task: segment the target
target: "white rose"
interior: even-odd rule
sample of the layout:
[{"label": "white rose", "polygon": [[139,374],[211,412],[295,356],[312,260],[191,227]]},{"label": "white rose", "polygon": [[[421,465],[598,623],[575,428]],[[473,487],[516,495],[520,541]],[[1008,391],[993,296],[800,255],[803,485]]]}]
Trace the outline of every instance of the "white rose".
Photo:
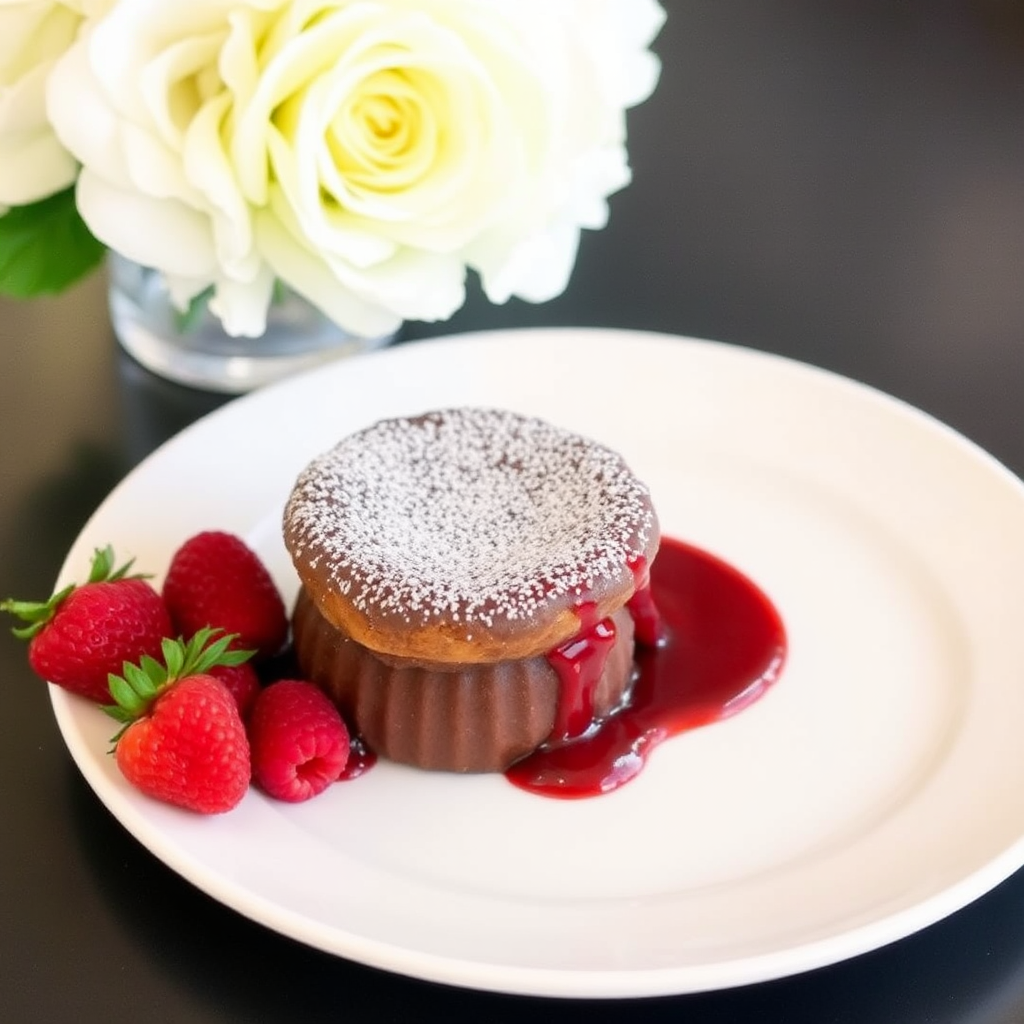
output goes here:
[{"label": "white rose", "polygon": [[445,319],[463,303],[466,267],[478,270],[490,298],[548,299],[563,289],[574,261],[580,228],[604,226],[607,196],[628,181],[623,110],[651,92],[658,66],[647,50],[664,14],[652,0],[165,0],[121,0],[61,61],[52,78],[48,108],[59,137],[83,164],[77,199],[83,216],[97,236],[119,252],[162,271],[179,303],[214,285],[214,308],[232,334],[259,334],[276,275],[356,334],[392,330],[401,319]]},{"label": "white rose", "polygon": [[0,0],[0,202],[9,206],[29,203],[64,188],[74,180],[76,166],[73,159],[55,137],[46,120],[45,101],[46,80],[53,63],[72,43],[81,17],[62,2],[19,2]]},{"label": "white rose", "polygon": [[[655,0],[562,0],[558,4],[539,0],[521,0],[517,7],[524,20],[524,45],[534,52],[533,69],[543,79],[548,118],[544,170],[528,180],[522,208],[470,247],[471,264],[481,273],[486,294],[493,302],[503,302],[513,295],[536,302],[552,299],[565,289],[575,260],[581,228],[600,229],[608,222],[607,197],[630,182],[626,145],[625,109],[647,99],[656,84],[661,66],[648,48],[664,21],[664,12]],[[537,114],[523,108],[523,120]]]},{"label": "white rose", "polygon": [[85,15],[97,13],[112,1],[78,0],[0,0],[0,215],[9,206],[30,203],[65,188],[73,182],[77,169],[76,161],[59,142],[47,121],[45,99],[47,78],[55,62],[71,45]]}]

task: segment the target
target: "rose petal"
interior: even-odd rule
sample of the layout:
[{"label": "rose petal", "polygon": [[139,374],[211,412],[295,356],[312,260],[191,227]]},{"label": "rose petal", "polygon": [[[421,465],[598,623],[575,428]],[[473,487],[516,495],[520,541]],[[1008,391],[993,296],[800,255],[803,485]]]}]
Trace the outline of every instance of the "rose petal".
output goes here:
[{"label": "rose petal", "polygon": [[95,175],[127,190],[132,189],[132,180],[123,160],[120,137],[122,121],[108,103],[92,71],[89,49],[84,42],[79,42],[69,50],[50,75],[47,91],[47,107],[49,118],[61,143]]},{"label": "rose petal", "polygon": [[142,265],[189,277],[213,280],[216,270],[209,219],[181,202],[154,200],[135,191],[118,188],[84,168],[78,179],[77,202],[83,217],[93,234],[109,247]]},{"label": "rose petal", "polygon": [[264,265],[254,280],[244,282],[223,278],[217,282],[214,296],[210,302],[210,310],[221,319],[225,332],[232,336],[260,337],[266,329],[267,311],[272,300],[274,285],[274,273]]},{"label": "rose petal", "polygon": [[0,139],[0,201],[9,206],[24,205],[43,198],[63,189],[73,182],[77,171],[77,164],[52,133],[44,132],[10,139]]}]

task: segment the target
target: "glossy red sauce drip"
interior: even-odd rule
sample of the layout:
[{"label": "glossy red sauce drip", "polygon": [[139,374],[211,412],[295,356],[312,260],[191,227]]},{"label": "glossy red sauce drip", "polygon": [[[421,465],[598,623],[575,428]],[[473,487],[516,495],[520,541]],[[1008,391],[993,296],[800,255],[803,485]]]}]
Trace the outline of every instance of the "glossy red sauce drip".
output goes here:
[{"label": "glossy red sauce drip", "polygon": [[377,754],[367,746],[361,736],[352,736],[350,740],[350,750],[348,759],[338,781],[347,781],[357,778],[362,775],[375,765],[377,761]]},{"label": "glossy red sauce drip", "polygon": [[661,646],[666,640],[665,627],[653,597],[650,585],[650,576],[647,561],[643,556],[638,556],[628,563],[634,577],[634,593],[627,605],[634,622],[636,643],[651,647]]},{"label": "glossy red sauce drip", "polygon": [[542,795],[565,798],[589,797],[612,791],[636,776],[654,748],[665,738],[733,715],[761,696],[780,674],[786,651],[785,629],[774,606],[750,580],[716,557],[679,541],[665,539],[651,569],[651,590],[662,620],[653,645],[638,646],[636,656],[638,675],[629,703],[595,730],[570,743],[541,750],[512,766],[505,774],[518,787]]},{"label": "glossy red sauce drip", "polygon": [[[594,718],[594,696],[604,671],[605,665],[616,638],[616,629],[612,619],[604,619],[583,628],[577,636],[548,654],[547,659],[557,673],[560,682],[559,701],[554,725],[548,741],[563,741],[579,737],[592,726]],[[585,611],[580,620],[587,622],[588,616]]]}]

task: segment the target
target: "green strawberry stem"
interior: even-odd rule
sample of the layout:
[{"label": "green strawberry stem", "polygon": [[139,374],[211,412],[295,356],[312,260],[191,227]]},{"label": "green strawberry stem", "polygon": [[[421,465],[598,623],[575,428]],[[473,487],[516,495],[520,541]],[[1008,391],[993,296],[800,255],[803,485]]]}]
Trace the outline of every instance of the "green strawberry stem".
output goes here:
[{"label": "green strawberry stem", "polygon": [[93,582],[114,581],[127,578],[149,578],[144,574],[135,574],[129,577],[128,573],[134,562],[134,557],[120,567],[115,569],[115,558],[112,546],[108,545],[102,549],[96,549],[87,582]]},{"label": "green strawberry stem", "polygon": [[53,595],[47,602],[29,602],[10,599],[0,602],[0,611],[9,612],[29,625],[12,628],[12,633],[20,639],[28,640],[35,636],[53,617],[60,604],[77,588],[71,584]]},{"label": "green strawberry stem", "polygon": [[[10,612],[28,625],[12,628],[13,634],[20,639],[28,640],[37,635],[54,616],[62,603],[76,588],[77,584],[72,584],[53,594],[46,602],[32,602],[9,599],[0,603],[0,611]],[[128,578],[148,579],[146,574],[134,574],[129,577],[129,571],[135,562],[131,559],[119,568],[115,568],[115,558],[113,548],[108,544],[105,548],[95,550],[88,577],[86,583],[112,582]]]},{"label": "green strawberry stem", "polygon": [[112,750],[127,726],[149,713],[154,701],[181,679],[203,674],[218,666],[235,666],[243,663],[253,656],[254,651],[231,649],[230,645],[239,634],[221,634],[222,630],[208,627],[200,630],[188,641],[167,638],[162,641],[161,648],[163,663],[147,655],[143,656],[137,665],[125,661],[122,675],[109,674],[108,685],[115,703],[103,706],[103,710],[114,719],[122,723],[123,727],[112,739]]}]

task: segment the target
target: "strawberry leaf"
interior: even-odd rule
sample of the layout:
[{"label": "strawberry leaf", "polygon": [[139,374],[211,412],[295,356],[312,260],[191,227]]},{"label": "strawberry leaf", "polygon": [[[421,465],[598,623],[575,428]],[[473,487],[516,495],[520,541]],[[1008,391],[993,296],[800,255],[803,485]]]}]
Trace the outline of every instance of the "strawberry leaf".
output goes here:
[{"label": "strawberry leaf", "polygon": [[[221,659],[225,654],[231,641],[235,638],[236,634],[223,636],[207,645],[201,645],[196,649],[193,670],[197,673],[202,673],[221,663]],[[208,630],[203,630],[196,634],[196,639],[204,635]]]},{"label": "strawberry leaf", "polygon": [[146,706],[146,702],[141,699],[126,677],[111,673],[108,677],[108,687],[116,704],[103,706],[105,711],[121,721],[132,721],[142,713]]},{"label": "strawberry leaf", "polygon": [[105,549],[96,549],[94,555],[87,582],[99,582],[107,579],[113,567],[114,557],[112,546],[108,545]]},{"label": "strawberry leaf", "polygon": [[0,610],[9,612],[29,624],[26,626],[12,628],[12,633],[20,639],[30,639],[39,633],[52,618],[59,606],[76,587],[72,584],[56,593],[47,602],[29,602],[13,600],[6,600],[0,603]]},{"label": "strawberry leaf", "polygon": [[238,665],[250,659],[256,651],[250,650],[235,650],[230,647],[239,634],[223,634],[219,628],[205,627],[200,630],[183,646],[183,663],[178,676],[201,674],[216,666],[225,665]]},{"label": "strawberry leaf", "polygon": [[140,579],[147,579],[150,575],[137,573],[129,576],[129,572],[136,559],[131,559],[122,566],[115,568],[116,561],[113,549],[109,544],[104,548],[95,550],[89,576],[87,582],[111,582],[127,578]]},{"label": "strawberry leaf", "polygon": [[147,579],[151,577],[151,574],[136,573],[129,575],[129,571],[134,563],[134,557],[122,566],[114,570],[106,577],[108,581],[115,581],[127,578],[136,579]]},{"label": "strawberry leaf", "polygon": [[219,659],[218,664],[226,666],[236,666],[244,663],[252,658],[256,652],[252,649],[228,649],[223,652]]},{"label": "strawberry leaf", "polygon": [[[106,705],[101,708],[109,716],[120,722],[126,726],[135,721],[137,716],[131,713],[117,705]],[[123,730],[117,734],[119,737]],[[114,742],[116,746],[116,736]]]},{"label": "strawberry leaf", "polygon": [[39,633],[43,628],[46,622],[38,622],[29,626],[23,627],[12,627],[12,633],[16,638],[24,640],[30,640]]},{"label": "strawberry leaf", "polygon": [[150,656],[144,654],[138,666],[125,664],[124,669],[125,677],[140,700],[147,703],[157,696],[167,678],[167,673],[163,666]]},{"label": "strawberry leaf", "polygon": [[184,648],[179,641],[165,639],[162,643],[162,651],[168,676],[174,678],[180,677],[184,662]]}]

